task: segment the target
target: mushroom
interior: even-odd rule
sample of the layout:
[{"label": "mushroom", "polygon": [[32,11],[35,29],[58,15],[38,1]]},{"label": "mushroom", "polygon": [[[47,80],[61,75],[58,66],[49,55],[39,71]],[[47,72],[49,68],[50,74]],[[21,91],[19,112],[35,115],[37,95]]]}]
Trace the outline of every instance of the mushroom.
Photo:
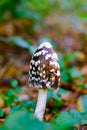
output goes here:
[{"label": "mushroom", "polygon": [[30,86],[31,88],[32,86],[38,88],[39,92],[38,93],[38,97],[35,111],[34,115],[40,120],[42,121],[43,119],[44,114],[46,105],[47,91],[48,88],[55,90],[57,90],[58,87],[60,83],[60,68],[58,62],[57,54],[54,51],[51,44],[48,42],[43,42],[43,44],[42,42],[36,51],[30,62],[29,80]]}]

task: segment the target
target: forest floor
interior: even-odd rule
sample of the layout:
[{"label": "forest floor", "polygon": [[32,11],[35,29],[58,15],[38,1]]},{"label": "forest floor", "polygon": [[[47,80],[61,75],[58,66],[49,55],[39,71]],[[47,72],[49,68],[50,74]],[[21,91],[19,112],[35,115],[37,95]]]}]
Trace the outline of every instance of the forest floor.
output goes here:
[{"label": "forest floor", "polygon": [[[87,94],[87,44],[87,37],[85,33],[83,31],[87,26],[84,22],[83,27],[83,29],[75,28],[77,27],[75,24],[74,28],[70,22],[70,16],[60,16],[58,17],[54,14],[51,15],[45,19],[45,24],[42,29],[40,28],[33,31],[29,30],[30,26],[30,21],[28,20],[10,20],[6,22],[2,23],[0,23],[0,37],[6,37],[19,36],[23,38],[24,39],[28,40],[34,45],[40,38],[47,37],[54,40],[55,43],[57,47],[56,49],[58,53],[65,55],[66,54],[77,52],[77,57],[74,61],[70,61],[70,62],[65,61],[67,67],[69,67],[73,66],[81,73],[84,80],[79,79],[79,77],[76,78],[71,81],[67,82],[65,82],[61,81],[61,88],[67,90],[67,94],[63,94],[61,97],[62,102],[62,106],[59,108],[59,112],[68,110],[72,109],[76,109],[82,111],[86,108],[81,108],[82,107],[84,106],[82,101],[80,100],[83,95]],[[24,101],[25,100],[30,100],[35,101],[37,97],[37,94],[38,90],[34,88],[29,88],[28,80],[29,64],[31,58],[31,54],[26,49],[18,47],[18,46],[10,44],[0,39],[0,107],[4,112],[4,116],[0,118],[0,124],[2,124],[6,116],[9,112],[11,107]],[[6,92],[12,87],[10,83],[15,78],[18,82],[18,86],[22,87],[22,91],[18,93],[18,102],[11,105],[6,105],[3,97]],[[49,121],[54,115],[54,113],[50,112],[52,107],[55,107],[51,98],[48,102],[48,105],[46,109],[45,116],[45,121]],[[76,126],[81,130],[86,130],[87,128],[86,126]],[[79,87],[76,86],[79,85]],[[80,106],[81,103],[81,107]]]}]

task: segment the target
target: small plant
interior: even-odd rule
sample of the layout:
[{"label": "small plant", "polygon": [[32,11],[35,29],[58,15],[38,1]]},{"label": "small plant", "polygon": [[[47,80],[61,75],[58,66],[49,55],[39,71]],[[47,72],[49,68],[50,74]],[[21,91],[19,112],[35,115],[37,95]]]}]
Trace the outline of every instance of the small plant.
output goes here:
[{"label": "small plant", "polygon": [[45,111],[46,102],[47,92],[47,88],[50,88],[56,90],[58,88],[60,80],[60,74],[58,60],[56,53],[54,52],[50,43],[48,42],[43,42],[36,51],[30,63],[29,80],[30,86],[33,86],[39,89],[39,91],[37,103],[35,111],[35,116],[41,120],[43,119],[43,115]]},{"label": "small plant", "polygon": [[18,93],[23,89],[19,87],[18,86],[18,81],[14,79],[13,78],[10,82],[10,86],[13,88],[8,89],[5,94],[5,105],[10,106],[11,106],[15,103],[18,102]]}]

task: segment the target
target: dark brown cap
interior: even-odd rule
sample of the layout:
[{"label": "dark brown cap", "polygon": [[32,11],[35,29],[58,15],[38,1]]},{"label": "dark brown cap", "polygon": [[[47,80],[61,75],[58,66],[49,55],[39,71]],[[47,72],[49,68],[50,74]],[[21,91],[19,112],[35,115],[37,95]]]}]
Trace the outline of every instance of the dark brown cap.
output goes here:
[{"label": "dark brown cap", "polygon": [[39,88],[50,88],[57,89],[59,85],[60,81],[60,68],[58,63],[58,59],[57,55],[54,51],[50,43],[49,42],[45,42],[41,44],[40,45],[36,51],[30,62],[29,78],[29,85],[32,86]]}]

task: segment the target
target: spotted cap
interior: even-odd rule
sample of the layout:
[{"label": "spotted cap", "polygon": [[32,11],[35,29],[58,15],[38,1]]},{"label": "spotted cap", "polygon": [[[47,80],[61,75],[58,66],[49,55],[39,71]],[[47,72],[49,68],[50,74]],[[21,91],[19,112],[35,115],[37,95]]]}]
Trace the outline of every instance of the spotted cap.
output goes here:
[{"label": "spotted cap", "polygon": [[48,42],[44,42],[41,44],[40,45],[36,51],[30,62],[29,78],[29,84],[30,88],[32,86],[39,88],[50,88],[57,89],[60,83],[60,68],[58,63],[58,59],[57,55],[54,51],[51,44]]}]

